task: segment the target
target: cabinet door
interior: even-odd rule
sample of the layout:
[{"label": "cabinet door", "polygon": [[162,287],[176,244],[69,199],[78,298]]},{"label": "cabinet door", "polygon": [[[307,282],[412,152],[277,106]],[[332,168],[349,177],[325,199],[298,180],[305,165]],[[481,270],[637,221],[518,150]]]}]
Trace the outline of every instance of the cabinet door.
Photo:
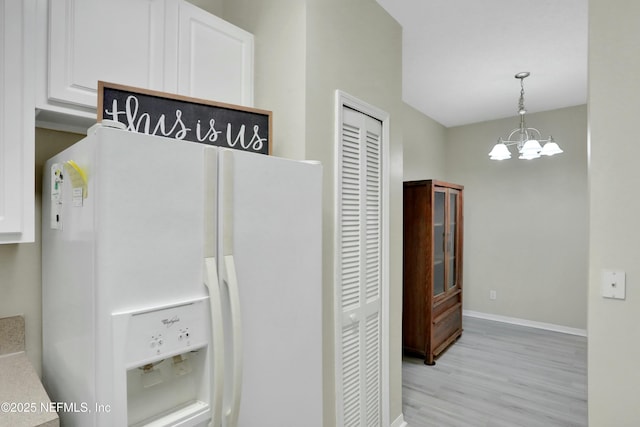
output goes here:
[{"label": "cabinet door", "polygon": [[49,0],[49,35],[48,46],[49,52],[47,92],[47,100],[95,110],[97,103],[97,81],[99,80],[158,90],[163,88],[165,61],[164,36],[165,18],[165,0]]},{"label": "cabinet door", "polygon": [[0,243],[34,242],[34,219],[34,114],[33,89],[33,70],[32,55],[34,42],[32,38],[33,30],[31,23],[35,12],[35,3],[31,0],[0,0]]},{"label": "cabinet door", "polygon": [[207,13],[185,1],[179,1],[178,74],[178,92],[183,95],[222,102],[249,106],[253,106],[253,35],[213,15]]},{"label": "cabinet door", "polygon": [[433,255],[433,296],[437,296],[445,292],[446,264],[446,211],[447,192],[446,189],[435,188],[433,198]]},{"label": "cabinet door", "polygon": [[459,279],[460,247],[460,194],[456,189],[448,189],[448,214],[446,243],[447,255],[447,289],[453,289],[459,286],[458,279]]}]

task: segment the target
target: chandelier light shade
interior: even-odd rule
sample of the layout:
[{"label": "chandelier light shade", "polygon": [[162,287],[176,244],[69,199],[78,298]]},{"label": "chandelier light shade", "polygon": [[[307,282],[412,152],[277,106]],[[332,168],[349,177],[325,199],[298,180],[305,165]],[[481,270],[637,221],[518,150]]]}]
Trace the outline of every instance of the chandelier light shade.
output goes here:
[{"label": "chandelier light shade", "polygon": [[490,159],[495,160],[503,160],[511,158],[511,153],[507,147],[515,145],[519,154],[519,159],[529,160],[538,158],[542,156],[551,156],[564,152],[554,140],[552,136],[546,139],[542,139],[541,133],[535,128],[531,128],[526,126],[525,118],[526,110],[524,106],[524,87],[523,80],[531,74],[528,72],[520,72],[513,77],[520,80],[521,89],[518,107],[518,111],[520,118],[520,123],[519,127],[512,130],[509,134],[506,139],[500,138],[489,154]]}]

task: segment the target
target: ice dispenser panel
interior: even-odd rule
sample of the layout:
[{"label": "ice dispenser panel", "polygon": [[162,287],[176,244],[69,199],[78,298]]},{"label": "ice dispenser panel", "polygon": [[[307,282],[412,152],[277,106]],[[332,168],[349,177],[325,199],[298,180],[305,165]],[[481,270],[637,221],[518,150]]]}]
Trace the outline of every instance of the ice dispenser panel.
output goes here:
[{"label": "ice dispenser panel", "polygon": [[[208,298],[185,303],[114,315],[114,345],[119,341],[126,343],[120,354],[120,366],[115,369],[122,378],[122,395],[126,396],[127,422],[121,425],[138,426],[148,425],[161,426],[179,425],[184,426],[205,425],[210,418],[209,377],[209,352],[210,340]],[[117,338],[118,333],[126,335]]]}]

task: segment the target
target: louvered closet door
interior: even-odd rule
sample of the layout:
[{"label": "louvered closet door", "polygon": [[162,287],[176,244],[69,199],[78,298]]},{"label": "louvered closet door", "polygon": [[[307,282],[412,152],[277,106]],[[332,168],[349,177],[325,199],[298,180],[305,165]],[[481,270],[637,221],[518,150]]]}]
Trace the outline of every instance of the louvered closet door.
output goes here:
[{"label": "louvered closet door", "polygon": [[342,315],[340,350],[338,380],[339,400],[338,404],[339,418],[344,426],[363,426],[372,427],[381,425],[381,337],[382,333],[381,320],[381,208],[381,142],[382,122],[344,106],[339,161],[338,203],[339,207],[338,224],[339,247],[338,272],[338,294]]}]

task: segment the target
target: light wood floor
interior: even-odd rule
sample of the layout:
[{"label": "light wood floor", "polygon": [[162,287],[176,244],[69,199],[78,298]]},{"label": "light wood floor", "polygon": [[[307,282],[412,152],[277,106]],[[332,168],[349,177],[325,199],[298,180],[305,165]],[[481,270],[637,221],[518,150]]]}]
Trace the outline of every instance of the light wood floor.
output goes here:
[{"label": "light wood floor", "polygon": [[405,358],[403,362],[403,417],[410,427],[482,427],[524,427],[587,426],[587,338],[474,318],[464,317],[462,337],[437,359],[435,366],[426,366],[421,359]]}]

